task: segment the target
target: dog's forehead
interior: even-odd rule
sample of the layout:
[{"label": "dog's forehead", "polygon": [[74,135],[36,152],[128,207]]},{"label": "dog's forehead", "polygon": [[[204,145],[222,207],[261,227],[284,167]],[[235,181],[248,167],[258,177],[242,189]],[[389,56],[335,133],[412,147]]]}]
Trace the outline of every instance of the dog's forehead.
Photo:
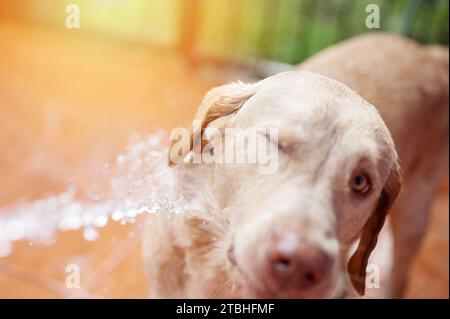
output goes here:
[{"label": "dog's forehead", "polygon": [[294,125],[300,123],[314,123],[318,126],[327,126],[333,123],[342,123],[354,122],[370,126],[377,125],[380,120],[378,112],[368,103],[344,84],[323,76],[308,72],[288,72],[270,77],[260,82],[255,93],[244,106],[239,117],[244,118],[247,123],[257,125],[268,121],[283,121]]},{"label": "dog's forehead", "polygon": [[340,153],[351,153],[358,149],[365,150],[372,149],[372,154],[389,152],[393,145],[391,141],[389,132],[375,107],[371,105],[345,85],[332,79],[308,72],[287,72],[266,79],[260,82],[255,94],[248,101],[237,114],[235,123],[249,127],[274,127],[278,129],[280,139],[289,139],[316,145],[345,145]]}]

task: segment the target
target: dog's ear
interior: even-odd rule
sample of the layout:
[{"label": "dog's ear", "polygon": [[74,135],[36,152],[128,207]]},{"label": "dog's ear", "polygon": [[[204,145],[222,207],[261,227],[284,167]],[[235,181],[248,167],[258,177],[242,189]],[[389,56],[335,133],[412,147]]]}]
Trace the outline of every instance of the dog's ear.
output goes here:
[{"label": "dog's ear", "polygon": [[364,295],[365,291],[366,267],[371,253],[375,247],[377,242],[379,232],[381,231],[388,213],[399,193],[401,188],[401,178],[399,166],[395,163],[385,184],[374,210],[364,226],[362,230],[360,241],[356,250],[349,260],[347,268],[349,273],[351,282],[356,290],[360,295]]},{"label": "dog's ear", "polygon": [[[184,158],[189,152],[193,150],[194,144],[194,140],[200,140],[205,129],[211,122],[221,118],[225,118],[230,116],[239,110],[245,103],[248,99],[256,93],[256,88],[257,84],[248,84],[239,82],[224,85],[211,89],[205,96],[200,106],[194,119],[189,138],[185,143],[189,143],[189,145],[182,145],[182,151],[181,158]],[[169,151],[172,152],[172,148],[176,142],[172,140]],[[169,165],[173,165],[173,163],[169,152]],[[202,141],[200,152],[203,148],[204,144]]]}]

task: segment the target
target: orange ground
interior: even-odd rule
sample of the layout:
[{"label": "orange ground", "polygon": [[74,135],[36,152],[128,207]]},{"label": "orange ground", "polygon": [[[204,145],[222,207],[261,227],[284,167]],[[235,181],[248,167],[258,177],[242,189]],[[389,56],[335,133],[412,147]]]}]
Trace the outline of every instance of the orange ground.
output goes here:
[{"label": "orange ground", "polygon": [[[64,190],[69,179],[80,185],[89,185],[89,169],[111,160],[123,147],[131,132],[148,132],[160,127],[170,128],[188,123],[202,96],[209,87],[225,80],[210,72],[195,72],[177,56],[163,51],[156,51],[133,44],[114,44],[81,35],[74,31],[55,31],[30,25],[2,20],[0,27],[0,206],[23,200],[35,199]],[[112,297],[139,298],[147,296],[147,285],[140,259],[140,219],[136,224],[123,226],[111,222],[102,230],[100,238],[92,243],[84,241],[79,232],[59,233],[54,244],[44,247],[21,242],[16,245],[13,254],[0,260],[0,298],[27,297]],[[433,218],[426,240],[414,266],[408,297],[433,297],[448,298],[448,183],[444,184],[433,207]],[[65,289],[65,267],[69,262],[81,265],[81,289]]]}]

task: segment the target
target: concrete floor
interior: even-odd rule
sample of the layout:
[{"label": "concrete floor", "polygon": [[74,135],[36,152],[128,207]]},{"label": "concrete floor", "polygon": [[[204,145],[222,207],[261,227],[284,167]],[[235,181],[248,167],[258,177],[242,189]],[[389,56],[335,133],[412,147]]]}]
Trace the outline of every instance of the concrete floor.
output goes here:
[{"label": "concrete floor", "polygon": [[[83,187],[91,182],[89,178],[92,168],[112,160],[122,149],[129,135],[134,132],[149,132],[161,127],[166,128],[187,125],[207,88],[224,81],[213,74],[197,73],[175,55],[162,51],[156,51],[133,44],[125,45],[88,37],[73,31],[57,31],[13,21],[0,20],[0,207],[23,200],[30,200],[57,193],[65,189],[69,180]],[[136,224],[122,226],[115,222],[102,229],[99,238],[93,242],[84,241],[80,232],[75,231],[58,233],[53,244],[49,246],[30,245],[26,242],[17,242],[11,255],[0,259],[0,298],[60,298],[87,297],[146,298],[148,288],[140,258],[140,232],[143,220],[139,218]],[[407,296],[413,298],[448,298],[448,234],[448,183],[444,182],[433,206],[432,220],[425,242],[415,263]],[[65,267],[70,263],[81,265],[81,289],[67,289]]]}]

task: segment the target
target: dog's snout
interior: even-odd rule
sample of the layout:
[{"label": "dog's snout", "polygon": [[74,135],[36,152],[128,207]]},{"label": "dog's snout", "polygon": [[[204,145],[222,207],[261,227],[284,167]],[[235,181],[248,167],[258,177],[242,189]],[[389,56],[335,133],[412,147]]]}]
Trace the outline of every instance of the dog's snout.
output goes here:
[{"label": "dog's snout", "polygon": [[333,260],[326,252],[317,245],[302,241],[294,242],[295,238],[293,234],[287,234],[276,241],[269,252],[267,259],[267,275],[272,287],[278,290],[292,290],[307,291],[319,285],[331,270]]}]

